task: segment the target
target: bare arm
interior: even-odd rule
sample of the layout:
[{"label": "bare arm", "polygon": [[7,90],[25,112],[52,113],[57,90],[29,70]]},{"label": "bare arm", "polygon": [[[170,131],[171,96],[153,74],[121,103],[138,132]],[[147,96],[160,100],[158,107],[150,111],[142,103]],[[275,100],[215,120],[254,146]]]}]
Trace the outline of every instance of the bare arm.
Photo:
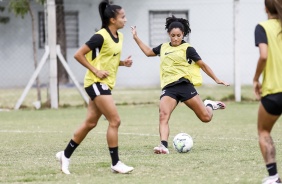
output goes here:
[{"label": "bare arm", "polygon": [[91,50],[88,46],[84,44],[84,45],[79,48],[76,52],[74,56],[75,59],[81,64],[88,69],[95,75],[101,79],[106,78],[109,74],[109,72],[101,70],[99,70],[92,66],[87,60],[85,56],[90,50],[91,52]]},{"label": "bare arm", "polygon": [[217,78],[216,76],[210,67],[205,63],[201,60],[200,60],[196,62],[197,66],[198,64],[202,70],[210,77],[218,84],[223,84],[221,85],[229,86],[229,84]]},{"label": "bare arm", "polygon": [[260,43],[259,46],[260,57],[259,57],[255,74],[253,80],[253,89],[257,99],[259,100],[261,97],[261,83],[259,82],[259,78],[265,67],[267,58],[268,56],[268,51],[267,44],[263,43]]},{"label": "bare arm", "polygon": [[131,33],[132,31],[133,38],[138,45],[145,55],[149,57],[152,56],[156,56],[156,55],[151,48],[142,42],[140,38],[138,38],[136,28],[136,26],[131,26]]}]

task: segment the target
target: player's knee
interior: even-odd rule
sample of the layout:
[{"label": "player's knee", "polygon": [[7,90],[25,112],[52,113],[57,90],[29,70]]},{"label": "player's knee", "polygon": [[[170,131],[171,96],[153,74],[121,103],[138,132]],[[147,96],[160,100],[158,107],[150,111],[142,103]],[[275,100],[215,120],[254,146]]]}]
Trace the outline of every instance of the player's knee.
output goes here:
[{"label": "player's knee", "polygon": [[97,121],[91,120],[87,120],[86,123],[87,128],[90,130],[96,127],[97,123]]},{"label": "player's knee", "polygon": [[162,121],[167,122],[163,120],[167,120],[169,116],[169,115],[170,114],[165,111],[160,110],[159,112],[159,116],[160,122],[164,122]]},{"label": "player's knee", "polygon": [[85,126],[86,126],[88,130],[90,130],[96,127],[96,126],[98,122],[97,118],[91,117],[87,117],[85,121]]},{"label": "player's knee", "polygon": [[205,114],[199,117],[200,119],[203,123],[207,123],[211,121],[212,117],[212,116],[208,114]]},{"label": "player's knee", "polygon": [[121,122],[120,118],[114,118],[109,122],[109,126],[113,127],[114,128],[118,128],[120,126]]}]

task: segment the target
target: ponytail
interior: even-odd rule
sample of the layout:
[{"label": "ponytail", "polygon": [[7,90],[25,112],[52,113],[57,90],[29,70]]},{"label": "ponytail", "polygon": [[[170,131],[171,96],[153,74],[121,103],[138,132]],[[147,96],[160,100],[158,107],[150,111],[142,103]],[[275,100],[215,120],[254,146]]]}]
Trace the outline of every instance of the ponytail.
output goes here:
[{"label": "ponytail", "polygon": [[281,26],[281,32],[279,33],[282,33],[282,4],[281,0],[272,0],[274,1],[274,5],[277,13],[277,18],[279,19]]},{"label": "ponytail", "polygon": [[101,18],[102,24],[101,28],[104,28],[108,27],[108,26],[110,22],[110,18],[116,18],[116,14],[117,15],[119,10],[123,8],[117,5],[110,5],[108,1],[109,0],[103,0],[99,5],[99,13]]}]

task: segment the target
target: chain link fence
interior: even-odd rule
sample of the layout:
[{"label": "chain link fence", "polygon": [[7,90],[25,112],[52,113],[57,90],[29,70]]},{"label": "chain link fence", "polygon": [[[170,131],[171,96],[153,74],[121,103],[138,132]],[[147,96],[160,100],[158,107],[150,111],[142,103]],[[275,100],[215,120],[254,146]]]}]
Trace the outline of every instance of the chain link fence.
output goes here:
[{"label": "chain link fence", "polygon": [[[155,46],[150,44],[161,39],[166,39],[165,18],[173,14],[188,18],[192,30],[191,35],[187,39],[196,49],[204,61],[213,69],[217,76],[233,85],[234,77],[234,29],[238,34],[238,52],[241,69],[240,73],[242,85],[250,85],[257,61],[258,52],[254,45],[254,28],[258,22],[266,19],[263,0],[241,0],[238,14],[234,14],[234,0],[181,0],[171,1],[145,0],[141,1],[135,0],[115,0],[111,2],[120,5],[124,8],[128,20],[125,27],[119,31],[124,34],[122,60],[131,54],[134,62],[131,68],[120,67],[117,78],[116,89],[131,89],[135,90],[154,89],[159,90],[159,57],[149,58],[145,57],[132,38],[130,30],[130,25],[136,25],[139,37],[151,47]],[[46,21],[46,5],[42,5],[35,1],[29,1],[34,20],[35,32],[35,43],[36,53],[34,53],[33,43],[32,20],[30,13],[25,14],[23,18],[8,10],[9,0],[0,0],[0,78],[0,109],[13,109],[23,92],[45,52],[45,47],[48,36]],[[61,46],[62,54],[66,60],[77,81],[83,86],[83,80],[86,69],[79,64],[73,57],[76,50],[90,38],[101,25],[98,9],[99,0],[84,0],[80,1],[70,0],[56,0],[57,43]],[[50,103],[48,99],[49,94],[49,75],[50,67],[47,59],[37,79],[31,87],[20,108],[38,108],[38,103],[42,106],[50,107]],[[58,64],[59,98],[59,106],[84,106],[85,102],[79,93],[71,79],[62,66]],[[215,84],[210,78],[203,74],[205,84]],[[234,16],[238,16],[238,27],[234,27]],[[163,21],[156,20],[159,16],[163,17]]]}]

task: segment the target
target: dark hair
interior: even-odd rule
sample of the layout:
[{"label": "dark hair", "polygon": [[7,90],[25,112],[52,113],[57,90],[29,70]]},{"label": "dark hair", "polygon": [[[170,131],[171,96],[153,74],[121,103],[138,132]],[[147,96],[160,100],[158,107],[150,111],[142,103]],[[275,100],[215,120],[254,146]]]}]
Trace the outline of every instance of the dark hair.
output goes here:
[{"label": "dark hair", "polygon": [[278,14],[278,13],[274,4],[274,0],[265,0],[265,6],[268,10],[270,14],[274,15]]},{"label": "dark hair", "polygon": [[281,27],[281,32],[278,34],[282,34],[282,4],[281,0],[265,0],[265,6],[271,15],[277,15],[278,20],[279,19]]},{"label": "dark hair", "polygon": [[176,18],[173,14],[172,17],[167,17],[166,20],[165,30],[166,28],[168,33],[174,28],[179,28],[184,34],[184,36],[187,36],[191,31],[189,23],[189,21],[185,19],[181,18]]},{"label": "dark hair", "polygon": [[281,29],[282,27],[282,4],[281,0],[274,0],[274,5],[276,9],[278,16],[278,20],[279,18],[281,25]]},{"label": "dark hair", "polygon": [[106,0],[102,0],[104,1],[100,2],[99,7],[99,11],[102,23],[102,24],[101,28],[105,28],[109,25],[110,19],[111,18],[116,18],[117,15],[119,10],[123,8],[122,7],[117,5],[113,5],[109,4],[110,3]]}]

